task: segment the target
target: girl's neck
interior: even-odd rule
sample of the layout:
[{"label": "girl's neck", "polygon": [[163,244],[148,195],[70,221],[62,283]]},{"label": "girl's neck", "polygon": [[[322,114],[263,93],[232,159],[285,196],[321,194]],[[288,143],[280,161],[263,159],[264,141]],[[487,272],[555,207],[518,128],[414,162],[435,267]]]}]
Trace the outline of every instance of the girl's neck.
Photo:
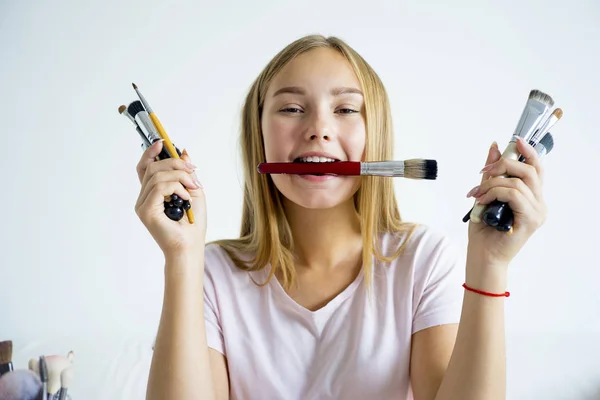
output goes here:
[{"label": "girl's neck", "polygon": [[348,265],[348,261],[356,259],[362,255],[362,240],[359,217],[354,208],[353,199],[332,208],[326,209],[306,209],[284,199],[284,204],[287,217],[293,236],[297,268],[303,268],[326,271],[332,270],[341,265]]}]

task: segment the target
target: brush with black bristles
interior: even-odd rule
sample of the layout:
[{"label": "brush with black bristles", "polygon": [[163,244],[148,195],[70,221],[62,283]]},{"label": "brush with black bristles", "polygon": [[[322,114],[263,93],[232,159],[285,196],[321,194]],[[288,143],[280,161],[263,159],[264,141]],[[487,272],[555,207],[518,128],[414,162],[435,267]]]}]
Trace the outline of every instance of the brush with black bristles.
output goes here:
[{"label": "brush with black bristles", "polygon": [[11,340],[9,340],[0,342],[0,376],[6,373],[13,371],[12,355],[13,349],[13,344]]},{"label": "brush with black bristles", "polygon": [[[162,140],[154,124],[151,120],[140,99],[135,101],[131,102],[127,108],[128,113],[132,116],[146,136],[149,142],[149,146],[158,141]],[[166,148],[163,148],[157,158],[159,160],[170,158],[170,156]],[[179,156],[182,154],[180,150],[175,146],[174,146]]]},{"label": "brush with black bristles", "polygon": [[[514,224],[514,214],[507,203],[496,200],[489,204],[483,214],[482,219],[485,224],[489,226],[494,227],[499,231],[504,232],[511,232]],[[554,144],[554,140],[552,134],[549,132],[534,146],[540,159],[552,151]]]},{"label": "brush with black bristles", "polygon": [[[118,110],[120,114],[127,116],[134,124],[143,141],[142,145],[146,149],[158,141],[162,141],[154,124],[150,119],[146,110],[140,100],[132,101],[128,106],[121,105]],[[184,215],[191,207],[189,200],[184,200],[175,194],[166,197],[164,203],[165,213],[171,220],[178,221],[182,219]],[[155,161],[171,158],[164,146]],[[179,156],[183,153],[173,144]]]},{"label": "brush with black bristles", "polygon": [[127,106],[123,105],[121,105],[118,109],[119,114],[126,116],[134,125],[136,129],[142,140],[142,145],[144,149],[146,149],[152,145],[152,144],[146,135],[140,128],[140,127],[136,121],[131,115],[128,111]]},{"label": "brush with black bristles", "polygon": [[283,174],[310,175],[369,176],[400,177],[419,180],[423,179],[430,180],[434,180],[437,178],[438,168],[436,160],[426,159],[409,159],[411,160],[389,161],[339,161],[335,160],[322,162],[316,161],[275,162],[258,164],[257,171],[262,174]]}]

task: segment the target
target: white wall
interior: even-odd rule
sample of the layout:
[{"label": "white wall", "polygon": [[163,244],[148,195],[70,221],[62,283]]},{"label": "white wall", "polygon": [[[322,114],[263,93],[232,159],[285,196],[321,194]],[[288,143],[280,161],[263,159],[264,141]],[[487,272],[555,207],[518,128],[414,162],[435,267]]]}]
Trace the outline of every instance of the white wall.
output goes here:
[{"label": "white wall", "polygon": [[289,42],[309,32],[340,36],[358,50],[382,76],[391,97],[397,139],[396,158],[429,157],[438,159],[441,177],[435,182],[396,181],[402,210],[405,219],[429,224],[453,237],[463,247],[466,243],[466,227],[460,220],[472,204],[464,195],[478,182],[489,144],[495,139],[504,147],[512,133],[529,91],[535,87],[551,94],[566,115],[554,130],[556,150],[546,160],[545,192],[550,211],[548,221],[521,252],[510,268],[510,297],[507,301],[509,399],[588,399],[600,397],[600,312],[598,244],[597,156],[600,77],[600,4],[596,1],[447,2],[387,1],[220,2],[14,1],[0,1],[0,116],[4,148],[1,166],[0,340],[14,340],[16,367],[24,368],[30,357],[74,349],[78,366],[73,398],[97,399],[110,392],[111,398],[142,399],[162,297],[162,256],[133,211],[139,188],[134,168],[140,154],[139,138],[128,121],[116,112],[119,105],[136,99],[130,83],[137,82],[175,143],[190,152],[208,196],[209,239],[237,235],[241,210],[241,180],[237,144],[240,108],[247,88],[268,60]]}]

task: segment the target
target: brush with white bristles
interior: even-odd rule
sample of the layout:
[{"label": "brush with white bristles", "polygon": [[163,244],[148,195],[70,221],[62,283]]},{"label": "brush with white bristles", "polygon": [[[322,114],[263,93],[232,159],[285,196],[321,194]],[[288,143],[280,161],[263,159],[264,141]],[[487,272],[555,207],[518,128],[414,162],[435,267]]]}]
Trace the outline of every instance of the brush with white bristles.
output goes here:
[{"label": "brush with white bristles", "polygon": [[[551,96],[538,90],[531,90],[529,96],[511,140],[505,150],[502,154],[502,158],[507,158],[515,160],[519,159],[521,155],[517,149],[517,141],[520,137],[527,143],[537,130],[540,129],[548,117],[551,109],[554,105],[554,101]],[[469,215],[471,221],[475,223],[480,223],[487,205],[481,205],[476,201]]]}]

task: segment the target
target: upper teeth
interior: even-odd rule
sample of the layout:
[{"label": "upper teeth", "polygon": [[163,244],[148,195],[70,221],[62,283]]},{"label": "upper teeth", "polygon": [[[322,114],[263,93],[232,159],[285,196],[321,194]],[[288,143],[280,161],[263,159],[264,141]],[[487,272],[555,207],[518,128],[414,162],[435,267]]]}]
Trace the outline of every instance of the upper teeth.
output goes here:
[{"label": "upper teeth", "polygon": [[325,157],[314,156],[310,156],[308,157],[302,157],[298,159],[302,161],[303,162],[333,162],[337,160],[331,158]]}]

